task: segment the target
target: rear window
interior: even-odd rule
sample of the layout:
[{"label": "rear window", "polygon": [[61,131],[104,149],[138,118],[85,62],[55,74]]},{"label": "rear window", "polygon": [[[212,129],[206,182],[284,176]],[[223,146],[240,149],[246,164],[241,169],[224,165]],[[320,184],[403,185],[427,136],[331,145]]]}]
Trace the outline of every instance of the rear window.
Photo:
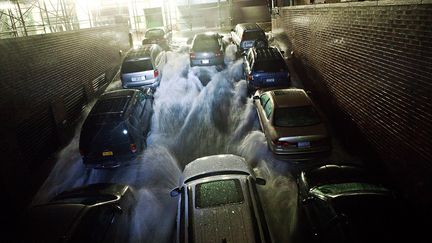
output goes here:
[{"label": "rear window", "polygon": [[159,29],[155,29],[153,30],[148,30],[145,34],[145,38],[163,38],[165,33],[164,32],[163,30]]},{"label": "rear window", "polygon": [[150,70],[154,70],[153,65],[150,59],[139,59],[137,60],[131,60],[123,62],[122,69],[122,73],[128,73],[141,72]]},{"label": "rear window", "polygon": [[253,69],[258,72],[283,72],[288,71],[287,67],[285,63],[282,59],[280,60],[276,60],[259,61],[255,63]]},{"label": "rear window", "polygon": [[232,179],[230,180],[224,180],[214,181],[198,184],[196,187],[196,198],[195,204],[196,208],[205,208],[219,206],[223,205],[236,203],[240,203],[244,201],[243,195],[241,187],[239,180]]},{"label": "rear window", "polygon": [[250,31],[244,32],[242,40],[251,40],[262,39],[266,39],[266,37],[263,31],[257,30],[255,31]]},{"label": "rear window", "polygon": [[199,52],[202,51],[210,51],[219,50],[220,47],[217,39],[210,37],[202,37],[195,39],[192,49]]},{"label": "rear window", "polygon": [[315,109],[311,106],[303,106],[299,107],[280,108],[275,110],[274,119],[274,125],[281,127],[293,127],[308,126],[317,124],[321,122],[321,120],[318,114]]},{"label": "rear window", "polygon": [[80,139],[80,143],[83,147],[87,146],[91,144],[103,144],[112,142],[116,144],[129,143],[130,138],[128,134],[130,132],[126,125],[124,121],[120,122],[117,119],[113,120],[106,120],[102,122],[103,118],[102,120],[99,116],[95,119],[87,120],[82,129]]}]

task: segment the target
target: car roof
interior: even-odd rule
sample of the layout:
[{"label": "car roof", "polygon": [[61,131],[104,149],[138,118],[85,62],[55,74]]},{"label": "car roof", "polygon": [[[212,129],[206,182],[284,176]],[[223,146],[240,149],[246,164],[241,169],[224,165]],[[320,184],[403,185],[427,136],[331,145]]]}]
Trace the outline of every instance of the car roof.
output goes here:
[{"label": "car roof", "polygon": [[144,44],[144,45],[134,48],[129,51],[126,56],[126,59],[136,58],[149,57],[153,49],[157,48],[158,45],[156,44]]},{"label": "car roof", "polygon": [[101,96],[96,103],[90,112],[89,117],[94,116],[112,114],[117,114],[120,116],[124,115],[129,105],[131,98],[139,91],[132,89],[121,89],[123,90],[118,90],[107,92],[101,95]]},{"label": "car roof", "polygon": [[305,106],[312,105],[312,101],[311,100],[303,89],[291,88],[287,88],[285,89],[276,89],[265,92],[271,96],[275,104],[275,107],[281,108]]},{"label": "car roof", "polygon": [[239,23],[238,26],[241,26],[245,31],[256,30],[263,30],[255,23]]},{"label": "car roof", "polygon": [[265,61],[266,60],[271,60],[280,59],[281,61],[285,61],[284,60],[280,52],[277,48],[273,47],[269,47],[259,48],[254,47],[250,49],[254,54],[256,57],[256,59]]},{"label": "car roof", "polygon": [[205,32],[203,33],[199,33],[195,34],[195,38],[208,37],[212,37],[216,38],[220,35],[216,32]]},{"label": "car roof", "polygon": [[192,180],[214,175],[233,174],[241,174],[250,175],[254,176],[253,172],[246,162],[242,157],[236,155],[228,154],[224,154],[220,155],[215,155],[203,157],[197,159],[193,161],[186,165],[183,171],[183,182],[182,184]]},{"label": "car roof", "polygon": [[166,29],[167,28],[160,26],[162,27],[152,27],[147,29],[146,32],[148,31],[155,30],[161,30],[165,31]]}]

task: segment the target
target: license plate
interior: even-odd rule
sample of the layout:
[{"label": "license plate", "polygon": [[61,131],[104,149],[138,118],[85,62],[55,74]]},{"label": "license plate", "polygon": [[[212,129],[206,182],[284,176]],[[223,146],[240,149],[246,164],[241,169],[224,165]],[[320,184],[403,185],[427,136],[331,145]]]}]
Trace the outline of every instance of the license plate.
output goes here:
[{"label": "license plate", "polygon": [[138,77],[132,77],[132,79],[130,80],[135,81],[144,81],[145,80],[145,76],[142,76]]},{"label": "license plate", "polygon": [[203,61],[202,59],[202,64],[209,64],[209,60],[208,59],[204,59]]},{"label": "license plate", "polygon": [[310,146],[310,142],[306,141],[308,142],[298,142],[298,148],[309,148]]},{"label": "license plate", "polygon": [[102,151],[102,156],[113,156],[113,152],[111,151],[104,151],[103,153]]},{"label": "license plate", "polygon": [[266,82],[274,82],[276,80],[273,78],[269,79],[266,79]]}]

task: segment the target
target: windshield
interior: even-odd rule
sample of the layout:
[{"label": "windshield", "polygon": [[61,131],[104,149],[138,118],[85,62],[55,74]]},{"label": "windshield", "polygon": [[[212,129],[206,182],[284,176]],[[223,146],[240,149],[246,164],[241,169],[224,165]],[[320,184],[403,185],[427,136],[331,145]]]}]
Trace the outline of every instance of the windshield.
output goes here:
[{"label": "windshield", "polygon": [[145,34],[145,38],[163,38],[164,36],[164,31],[160,29],[155,29],[151,30],[148,30]]},{"label": "windshield", "polygon": [[212,37],[201,37],[195,39],[192,49],[195,51],[199,52],[208,51],[216,51],[220,49],[220,47],[217,39],[216,39]]},{"label": "windshield", "polygon": [[224,205],[227,204],[239,203],[243,201],[243,196],[241,186],[239,180],[230,179],[232,180],[225,180],[215,181],[198,184],[196,187],[196,200],[195,204],[197,208],[204,208]]},{"label": "windshield", "polygon": [[318,114],[315,109],[311,106],[300,106],[302,107],[297,107],[279,108],[275,110],[274,119],[274,125],[280,127],[292,127],[309,126],[317,124],[321,122],[320,118]]},{"label": "windshield", "polygon": [[257,31],[250,31],[244,32],[242,40],[252,40],[261,39],[266,40],[266,37],[263,31],[259,30],[255,30]]},{"label": "windshield", "polygon": [[141,72],[150,70],[154,70],[153,65],[150,59],[140,59],[138,60],[133,60],[125,61],[122,66],[122,73],[128,73]]}]

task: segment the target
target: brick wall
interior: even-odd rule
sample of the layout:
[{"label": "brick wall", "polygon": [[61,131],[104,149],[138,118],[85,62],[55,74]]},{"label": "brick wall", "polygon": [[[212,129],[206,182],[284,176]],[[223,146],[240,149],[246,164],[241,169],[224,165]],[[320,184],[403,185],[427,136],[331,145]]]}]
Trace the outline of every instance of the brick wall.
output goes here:
[{"label": "brick wall", "polygon": [[116,26],[76,31],[0,40],[0,120],[1,124],[0,133],[0,150],[2,158],[1,188],[12,204],[17,201],[23,203],[31,190],[40,186],[33,184],[29,177],[37,172],[49,155],[55,151],[68,140],[67,131],[73,129],[84,105],[90,100],[101,93],[117,72],[120,62],[119,50],[127,50],[129,45],[128,40],[128,26]]},{"label": "brick wall", "polygon": [[430,179],[432,171],[432,1],[411,1],[383,1],[328,4],[288,7],[281,8],[280,15],[272,20],[273,29],[282,28],[289,37],[297,59],[302,63],[311,81],[306,84],[317,92],[322,101],[326,101],[330,109],[339,109],[355,124],[367,140],[380,155],[386,166],[407,192],[422,196],[427,196],[430,202]]}]

